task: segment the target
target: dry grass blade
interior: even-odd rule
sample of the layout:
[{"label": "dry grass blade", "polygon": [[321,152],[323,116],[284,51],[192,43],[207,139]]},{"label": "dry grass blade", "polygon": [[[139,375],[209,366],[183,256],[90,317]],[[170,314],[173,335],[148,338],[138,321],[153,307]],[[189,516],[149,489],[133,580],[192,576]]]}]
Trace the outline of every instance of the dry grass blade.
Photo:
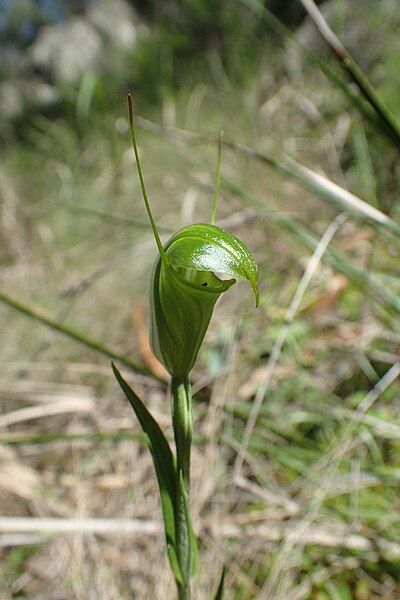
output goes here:
[{"label": "dry grass blade", "polygon": [[375,386],[366,396],[359,406],[357,410],[360,420],[362,420],[364,414],[370,409],[373,404],[379,397],[400,375],[400,362],[396,362],[387,372]]},{"label": "dry grass blade", "polygon": [[400,234],[400,228],[396,222],[384,213],[358,197],[325,177],[298,163],[286,155],[282,162],[292,169],[292,174],[304,187],[333,203],[352,214],[372,221],[380,225],[383,225]]},{"label": "dry grass blade", "polygon": [[45,403],[39,406],[29,407],[24,408],[4,414],[0,416],[0,427],[6,427],[29,420],[67,413],[92,412],[95,407],[94,401],[86,398],[76,398],[74,399],[66,399],[56,402]]},{"label": "dry grass blade", "polygon": [[[284,153],[278,153],[278,158],[274,155],[260,152],[245,145],[223,138],[222,145],[234,151],[254,159],[295,180],[305,189],[314,193],[324,200],[360,218],[366,219],[387,228],[400,235],[400,226],[392,218],[334,182],[299,163]],[[169,136],[191,142],[214,142],[213,138],[185,130],[157,125],[143,118],[138,119],[138,125],[154,133],[163,133]]]},{"label": "dry grass blade", "polygon": [[273,30],[279,31],[284,37],[293,41],[308,60],[318,66],[322,72],[336,88],[340,89],[351,102],[378,131],[383,132],[398,146],[400,145],[400,126],[391,113],[384,104],[367,78],[347,50],[329,27],[313,0],[300,0],[310,16],[314,21],[321,34],[340,62],[341,66],[346,70],[357,87],[350,85],[345,80],[329,63],[321,58],[318,54],[311,51],[305,46],[291,29],[285,25],[259,0],[240,0],[243,4],[247,6]]},{"label": "dry grass blade", "polygon": [[43,539],[42,536],[33,534],[5,534],[0,536],[0,548],[8,548],[16,546],[23,546],[36,545],[42,543]]},{"label": "dry grass blade", "polygon": [[344,56],[347,52],[344,46],[336,35],[331,29],[316,5],[312,0],[299,0],[315,24],[323,37],[326,41],[335,51],[339,56]]},{"label": "dry grass blade", "polygon": [[[0,517],[0,533],[39,533],[44,536],[57,534],[114,535],[123,535],[127,536],[144,535],[152,536],[162,534],[162,523],[154,520],[136,519],[100,519],[94,518],[78,519],[15,517]],[[366,551],[371,553],[371,560],[377,560],[378,553],[393,559],[400,558],[400,544],[381,538],[375,538],[373,542],[362,535],[350,533],[346,527],[338,525],[327,527],[312,525],[306,531],[302,531],[302,543],[309,545],[317,545],[343,548],[353,551]],[[294,521],[287,524],[277,525],[247,525],[241,526],[231,523],[212,524],[211,528],[214,534],[221,534],[225,537],[242,539],[256,536],[270,542],[279,542],[298,537],[298,523]],[[209,528],[210,524],[204,523],[203,527]]]},{"label": "dry grass blade", "polygon": [[25,404],[30,403],[34,404],[37,403],[41,404],[45,403],[67,401],[75,399],[90,400],[94,400],[93,388],[89,386],[80,385],[62,384],[50,382],[40,382],[26,379],[21,381],[9,380],[0,380],[0,401],[23,401]]},{"label": "dry grass blade", "polygon": [[281,328],[266,366],[264,377],[259,387],[248,419],[243,434],[239,450],[234,465],[234,479],[239,478],[245,457],[248,445],[258,417],[263,401],[271,380],[277,362],[288,333],[290,325],[293,321],[300,306],[303,296],[320,262],[322,257],[333,237],[345,221],[346,217],[341,213],[327,228],[319,243],[309,261],[306,269],[301,279],[285,316],[285,325]]},{"label": "dry grass blade", "polygon": [[[297,482],[296,488],[301,488],[307,490],[307,493],[311,498],[317,487],[319,492],[319,503],[329,493],[334,479],[334,474],[337,470],[341,459],[348,453],[364,442],[362,435],[355,435],[357,428],[364,420],[365,414],[372,406],[385,390],[399,378],[400,374],[400,362],[393,365],[365,397],[354,412],[349,422],[343,431],[339,440],[334,443],[327,450],[324,456],[313,466],[308,475]],[[320,481],[323,473],[324,480]]]},{"label": "dry grass blade", "polygon": [[385,105],[380,97],[376,92],[374,88],[351,55],[336,35],[331,29],[313,0],[299,0],[315,24],[321,35],[333,52],[335,56],[360,90],[361,92],[376,112],[389,135],[392,140],[400,147],[400,126],[392,114]]},{"label": "dry grass blade", "polygon": [[139,534],[156,535],[162,532],[162,523],[157,521],[136,519],[104,519],[98,518],[76,519],[50,518],[12,517],[0,517],[0,532],[29,533],[35,532],[48,535],[58,533],[67,533],[96,534],[100,535],[104,534],[129,535]]},{"label": "dry grass blade", "polygon": [[37,499],[41,480],[39,474],[33,469],[22,464],[15,460],[2,460],[0,468],[0,488],[18,497],[28,500],[33,500]]},{"label": "dry grass blade", "polygon": [[[345,275],[362,290],[369,289],[381,301],[383,300],[387,307],[394,310],[396,317],[400,311],[400,300],[397,291],[393,290],[391,286],[384,284],[382,279],[373,272],[369,272],[358,266],[347,258],[347,256],[333,247],[328,247],[322,258],[324,262]],[[310,228],[295,220],[281,214],[274,214],[273,219],[278,225],[283,227],[299,242],[314,251],[318,246],[320,240]],[[232,181],[224,177],[224,183],[225,187],[235,194],[245,202],[258,208],[265,209],[265,203],[259,198],[249,193],[244,189]]]}]

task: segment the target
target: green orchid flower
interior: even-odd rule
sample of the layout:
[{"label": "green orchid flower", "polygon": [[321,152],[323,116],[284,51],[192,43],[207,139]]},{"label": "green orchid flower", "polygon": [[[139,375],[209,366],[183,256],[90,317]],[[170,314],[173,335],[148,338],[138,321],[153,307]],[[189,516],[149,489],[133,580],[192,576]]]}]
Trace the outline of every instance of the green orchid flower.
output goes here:
[{"label": "green orchid flower", "polygon": [[[247,246],[236,237],[213,224],[194,224],[186,227],[174,234],[166,244],[162,245],[154,220],[148,199],[140,164],[135,135],[133,119],[132,102],[129,96],[131,136],[145,204],[159,253],[153,273],[150,296],[151,306],[150,343],[154,354],[173,377],[185,377],[192,369],[212,315],[215,303],[222,293],[226,291],[235,283],[235,279],[221,280],[215,273],[249,281],[254,291],[256,306],[258,305],[258,268]],[[212,222],[215,218],[219,187],[220,144],[217,171],[217,183],[212,214]]]}]

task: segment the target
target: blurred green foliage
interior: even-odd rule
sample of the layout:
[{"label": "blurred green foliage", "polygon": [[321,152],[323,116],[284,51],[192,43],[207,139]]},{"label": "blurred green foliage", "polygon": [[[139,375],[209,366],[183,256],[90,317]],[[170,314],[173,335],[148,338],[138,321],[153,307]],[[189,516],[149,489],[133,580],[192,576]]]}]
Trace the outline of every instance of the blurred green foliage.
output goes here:
[{"label": "blurred green foliage", "polygon": [[[261,50],[262,44],[259,36],[262,30],[261,22],[239,2],[234,4],[228,0],[217,2],[213,0],[173,0],[163,3],[154,0],[148,3],[147,15],[154,28],[151,43],[155,44],[151,52],[150,47],[144,59],[151,70],[155,68],[151,62],[156,62],[163,85],[169,82],[176,84],[195,78],[203,79],[207,72],[219,69],[239,80],[253,70],[254,64]],[[219,64],[215,65],[216,60]]]}]

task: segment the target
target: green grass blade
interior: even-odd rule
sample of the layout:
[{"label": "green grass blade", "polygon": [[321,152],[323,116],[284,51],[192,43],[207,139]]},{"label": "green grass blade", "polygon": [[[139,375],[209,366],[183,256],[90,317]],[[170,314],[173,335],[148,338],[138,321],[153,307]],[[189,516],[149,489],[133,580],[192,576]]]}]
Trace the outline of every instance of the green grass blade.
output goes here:
[{"label": "green grass blade", "polygon": [[226,567],[224,566],[222,570],[221,576],[219,584],[214,600],[222,600],[224,592],[224,587],[226,571]]},{"label": "green grass blade", "polygon": [[344,80],[340,72],[331,67],[329,63],[321,58],[306,47],[300,40],[293,31],[282,22],[259,0],[240,0],[246,6],[264,22],[274,32],[278,32],[284,37],[294,42],[302,53],[310,62],[315,64],[333,85],[343,93],[349,100],[365,117],[369,121],[375,126],[378,132],[381,132],[380,120],[370,104],[361,97],[357,89],[355,89]]},{"label": "green grass blade", "polygon": [[179,583],[183,583],[182,573],[180,568],[176,550],[176,530],[175,513],[177,506],[177,478],[175,462],[170,446],[159,426],[155,420],[146,408],[143,403],[123,378],[116,366],[112,363],[113,370],[119,384],[132,407],[138,419],[143,430],[147,436],[149,448],[152,455],[158,481],[160,491],[163,513],[168,554],[171,567],[176,579]]},{"label": "green grass blade", "polygon": [[136,372],[149,377],[163,381],[145,367],[133,361],[129,358],[117,352],[100,342],[92,339],[70,326],[66,325],[47,315],[37,309],[27,305],[0,291],[0,302],[16,310],[32,319],[41,323],[59,332],[89,348],[99,353],[112,359],[117,359],[129,368]]},{"label": "green grass blade", "polygon": [[370,205],[377,207],[377,198],[376,196],[377,182],[375,177],[373,165],[366,135],[363,127],[361,123],[356,123],[352,137],[357,172],[360,185]]},{"label": "green grass blade", "polygon": [[99,76],[92,71],[88,71],[83,75],[79,89],[76,104],[76,115],[77,119],[83,122],[88,119],[91,109],[96,89],[101,84]]},{"label": "green grass blade", "polygon": [[347,72],[362,94],[372,107],[380,119],[384,126],[384,130],[395,144],[400,148],[400,125],[396,120],[357,63],[343,44],[330,28],[325,19],[313,0],[300,0],[300,1],[314,23],[321,36],[327,44],[335,57],[339,62],[343,69]]}]

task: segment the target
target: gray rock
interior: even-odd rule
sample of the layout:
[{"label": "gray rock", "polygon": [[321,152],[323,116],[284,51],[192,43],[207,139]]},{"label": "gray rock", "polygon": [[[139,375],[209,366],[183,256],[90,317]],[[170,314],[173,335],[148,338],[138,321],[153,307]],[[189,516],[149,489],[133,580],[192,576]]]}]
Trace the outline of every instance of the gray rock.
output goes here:
[{"label": "gray rock", "polygon": [[38,78],[35,77],[23,82],[22,86],[22,90],[27,104],[41,109],[46,108],[55,104],[59,101],[60,95],[57,89],[53,86],[42,81]]},{"label": "gray rock", "polygon": [[99,32],[113,45],[125,49],[130,49],[135,45],[142,28],[132,7],[124,0],[99,0],[89,6],[86,16],[89,22],[96,27]]},{"label": "gray rock", "polygon": [[126,51],[134,46],[140,36],[147,31],[145,27],[138,19],[132,7],[124,0],[98,0],[90,5],[85,16],[73,18],[60,24],[46,26],[41,29],[37,38],[28,51],[30,63],[45,73],[56,83],[73,85],[79,82],[83,74],[91,71],[101,73],[110,57],[106,52],[111,48],[116,48],[122,51]]},{"label": "gray rock", "polygon": [[50,74],[56,83],[67,84],[74,84],[79,81],[83,73],[99,70],[102,62],[104,48],[100,34],[88,20],[81,18],[75,18],[57,25],[43,27],[30,49],[30,55],[33,65]]}]

